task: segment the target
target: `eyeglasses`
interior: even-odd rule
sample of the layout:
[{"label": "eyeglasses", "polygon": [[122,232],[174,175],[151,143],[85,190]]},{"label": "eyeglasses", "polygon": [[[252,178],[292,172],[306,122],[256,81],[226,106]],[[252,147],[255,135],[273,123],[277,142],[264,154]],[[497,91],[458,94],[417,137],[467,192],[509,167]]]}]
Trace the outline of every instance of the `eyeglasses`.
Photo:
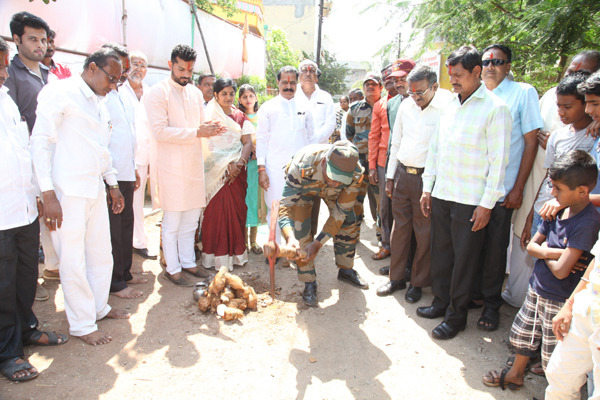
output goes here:
[{"label": "eyeglasses", "polygon": [[418,96],[416,97],[420,97],[424,96],[433,85],[431,85],[423,92],[415,92],[409,91],[407,92],[409,96],[413,97]]},{"label": "eyeglasses", "polygon": [[[120,78],[115,78],[110,75],[99,65],[98,64],[99,69],[109,77],[109,84],[113,84],[122,83],[125,81],[126,77],[122,76],[118,77]],[[123,79],[123,81],[120,80]]]},{"label": "eyeglasses", "polygon": [[491,62],[494,66],[501,66],[508,63],[508,61],[507,60],[497,59],[488,59],[482,61],[483,67],[488,67]]}]

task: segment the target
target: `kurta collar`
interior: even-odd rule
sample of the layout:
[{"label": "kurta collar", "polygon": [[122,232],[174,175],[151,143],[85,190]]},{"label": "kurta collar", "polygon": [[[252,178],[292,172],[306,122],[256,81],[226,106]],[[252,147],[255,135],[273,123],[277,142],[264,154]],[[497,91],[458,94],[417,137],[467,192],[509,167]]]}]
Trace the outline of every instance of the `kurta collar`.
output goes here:
[{"label": "kurta collar", "polygon": [[92,98],[93,96],[102,97],[104,96],[98,96],[92,89],[83,79],[80,75],[77,75],[73,77],[73,78],[86,98]]}]

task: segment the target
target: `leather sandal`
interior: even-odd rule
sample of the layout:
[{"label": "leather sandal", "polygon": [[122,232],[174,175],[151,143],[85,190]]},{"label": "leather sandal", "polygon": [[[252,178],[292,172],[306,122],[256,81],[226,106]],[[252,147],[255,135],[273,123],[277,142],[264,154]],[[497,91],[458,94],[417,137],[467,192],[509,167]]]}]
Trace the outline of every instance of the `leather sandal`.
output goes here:
[{"label": "leather sandal", "polygon": [[[52,346],[61,345],[67,342],[69,336],[51,331],[46,331],[36,330],[30,337],[23,342],[24,345]],[[39,343],[39,339],[42,337],[44,333],[48,336],[48,343]],[[61,340],[61,342],[58,341],[59,337]]]},{"label": "leather sandal", "polygon": [[263,250],[256,242],[252,242],[250,246],[250,249],[253,253],[258,255],[263,254]]},{"label": "leather sandal", "polygon": [[[4,362],[0,363],[0,373],[5,376],[9,380],[18,382],[31,380],[36,378],[39,376],[39,372],[32,373],[28,371],[29,369],[34,368],[30,363],[26,361],[17,365],[16,361],[22,359],[19,357],[15,357]],[[27,370],[28,374],[28,375],[21,377],[17,378],[13,378],[13,375],[17,372]]]},{"label": "leather sandal", "polygon": [[478,329],[485,331],[494,331],[498,329],[500,320],[500,316],[499,311],[488,308],[484,308],[484,309],[477,323]]},{"label": "leather sandal", "polygon": [[379,251],[371,256],[373,260],[382,260],[390,256],[391,254],[391,252],[390,251],[383,248],[380,248]]}]

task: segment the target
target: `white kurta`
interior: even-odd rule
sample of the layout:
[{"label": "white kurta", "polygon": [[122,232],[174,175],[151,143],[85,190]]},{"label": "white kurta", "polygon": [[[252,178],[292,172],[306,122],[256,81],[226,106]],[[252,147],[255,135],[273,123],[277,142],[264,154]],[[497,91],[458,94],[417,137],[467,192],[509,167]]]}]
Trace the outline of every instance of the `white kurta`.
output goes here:
[{"label": "white kurta", "polygon": [[336,121],[334,103],[332,97],[328,92],[320,89],[318,85],[316,85],[316,90],[312,93],[310,100],[300,88],[296,91],[296,97],[300,100],[307,101],[310,105],[314,121],[314,143],[325,144],[329,144],[329,140],[335,129]]}]

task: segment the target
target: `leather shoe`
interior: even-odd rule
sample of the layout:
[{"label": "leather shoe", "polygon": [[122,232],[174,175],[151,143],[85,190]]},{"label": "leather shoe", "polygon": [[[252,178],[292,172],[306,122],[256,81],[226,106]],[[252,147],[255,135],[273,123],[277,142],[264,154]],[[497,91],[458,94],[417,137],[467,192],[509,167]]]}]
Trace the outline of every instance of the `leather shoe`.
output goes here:
[{"label": "leather shoe", "polygon": [[432,338],[444,340],[451,339],[457,336],[459,332],[465,329],[465,324],[462,325],[462,327],[454,327],[450,325],[445,322],[443,322],[432,330]]},{"label": "leather shoe", "polygon": [[421,317],[429,319],[433,319],[445,316],[446,312],[446,310],[437,308],[432,306],[428,306],[430,307],[418,307],[417,310],[417,315]]},{"label": "leather shoe", "polygon": [[358,274],[354,269],[339,269],[338,274],[338,279],[344,281],[362,289],[368,289],[369,287],[368,282],[361,278]]},{"label": "leather shoe", "polygon": [[390,280],[383,285],[377,289],[376,294],[379,296],[386,296],[390,295],[396,291],[406,289],[406,282],[403,280]]},{"label": "leather shoe", "polygon": [[407,291],[405,295],[405,300],[409,303],[415,303],[419,301],[421,299],[422,295],[422,289],[419,287],[415,287],[411,285]]},{"label": "leather shoe", "polygon": [[412,268],[407,267],[405,270],[405,280],[406,282],[410,282],[411,280],[411,276]]},{"label": "leather shoe", "polygon": [[304,303],[312,307],[316,307],[318,305],[317,296],[317,285],[316,281],[314,282],[306,282],[305,284],[305,288],[302,295],[302,299]]},{"label": "leather shoe", "polygon": [[389,275],[390,267],[391,266],[387,266],[385,267],[381,267],[379,270],[379,274],[382,275],[386,276]]},{"label": "leather shoe", "polygon": [[136,248],[133,248],[133,253],[140,255],[141,257],[146,259],[155,260],[157,259],[157,255],[155,254],[150,254],[147,248],[140,249]]}]

